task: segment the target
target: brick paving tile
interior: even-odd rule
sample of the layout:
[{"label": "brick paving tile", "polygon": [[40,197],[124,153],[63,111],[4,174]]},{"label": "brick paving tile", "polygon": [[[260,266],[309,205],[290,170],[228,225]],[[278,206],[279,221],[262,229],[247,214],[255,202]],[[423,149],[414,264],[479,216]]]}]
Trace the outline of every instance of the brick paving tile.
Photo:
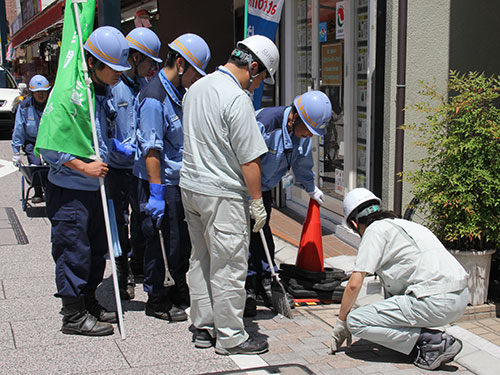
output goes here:
[{"label": "brick paving tile", "polygon": [[309,357],[304,357],[304,358],[308,363],[312,364],[325,363],[325,364],[329,362],[331,360],[331,356],[329,355],[317,355]]},{"label": "brick paving tile", "polygon": [[280,374],[289,375],[306,375],[310,373],[306,370],[300,367],[286,367],[288,368],[284,368],[280,369]]},{"label": "brick paving tile", "polygon": [[309,347],[314,348],[321,348],[325,347],[323,341],[316,336],[317,337],[305,337],[298,339],[302,342]]},{"label": "brick paving tile", "polygon": [[331,335],[331,333],[330,331],[320,330],[311,330],[313,331],[309,331],[309,335],[310,334],[314,337],[320,337],[327,336],[329,339]]},{"label": "brick paving tile", "polygon": [[327,362],[332,368],[337,369],[342,369],[355,368],[357,364],[353,361],[345,357],[343,358],[335,359],[335,356],[331,356],[329,360]]},{"label": "brick paving tile", "polygon": [[362,374],[358,369],[354,368],[345,368],[341,369],[333,369],[322,372],[321,375],[358,375]]},{"label": "brick paving tile", "polygon": [[285,330],[293,334],[293,333],[304,332],[304,328],[302,326],[296,325],[293,325],[285,327]]},{"label": "brick paving tile", "polygon": [[467,321],[465,322],[460,322],[460,323],[456,325],[458,325],[463,328],[466,329],[474,328],[478,327],[477,323],[473,321]]},{"label": "brick paving tile", "polygon": [[469,331],[477,335],[481,336],[481,335],[489,333],[490,332],[486,329],[482,327],[477,327],[469,329]]},{"label": "brick paving tile", "polygon": [[265,330],[265,334],[269,336],[279,336],[288,334],[287,330],[286,330],[282,328],[279,328],[275,329]]},{"label": "brick paving tile", "polygon": [[307,331],[302,333],[286,334],[280,335],[276,335],[277,338],[283,341],[292,340],[296,339],[297,340],[301,340],[299,339],[304,338],[305,335],[308,335]]},{"label": "brick paving tile", "polygon": [[272,354],[277,354],[293,352],[289,345],[283,344],[274,344],[273,342],[273,344],[269,346],[269,353]]},{"label": "brick paving tile", "polygon": [[[295,345],[299,345],[303,343],[297,338],[284,340],[280,339],[277,337],[270,337],[276,340],[272,340],[282,345],[288,345],[286,346]],[[270,341],[269,339],[268,341]]]},{"label": "brick paving tile", "polygon": [[500,337],[497,339],[495,339],[491,341],[493,344],[500,346]]},{"label": "brick paving tile", "polygon": [[491,341],[496,339],[499,338],[500,340],[500,336],[496,333],[491,332],[489,333],[488,333],[481,335],[482,338],[491,342]]},{"label": "brick paving tile", "polygon": [[400,370],[392,364],[388,363],[377,363],[375,364],[367,364],[359,366],[357,366],[357,369],[361,371],[363,374],[367,374],[380,373],[389,374],[395,371]]},{"label": "brick paving tile", "polygon": [[323,355],[327,354],[328,355],[333,355],[330,353],[330,349],[329,345],[325,345],[321,348],[313,348],[313,351],[317,353],[319,355]]},{"label": "brick paving tile", "polygon": [[332,369],[327,363],[315,363],[317,364],[312,364],[307,367],[312,371],[312,372],[316,374],[320,374],[324,371],[328,371]]}]

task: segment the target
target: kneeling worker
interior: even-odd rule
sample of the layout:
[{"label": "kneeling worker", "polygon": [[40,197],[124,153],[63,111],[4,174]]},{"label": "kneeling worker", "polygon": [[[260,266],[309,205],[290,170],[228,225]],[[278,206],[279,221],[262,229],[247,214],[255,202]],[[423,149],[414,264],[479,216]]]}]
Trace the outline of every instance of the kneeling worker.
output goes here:
[{"label": "kneeling worker", "polygon": [[[332,114],[331,103],[327,95],[320,91],[311,91],[296,97],[292,106],[286,106],[265,108],[257,112],[257,121],[269,151],[261,157],[262,179],[262,196],[267,215],[267,219],[263,229],[270,254],[273,260],[275,247],[269,223],[272,205],[272,190],[282,179],[291,181],[290,169],[292,169],[295,179],[295,184],[302,187],[306,192],[322,206],[324,193],[314,184],[312,145],[312,135],[323,136]],[[251,317],[256,315],[256,300],[257,294],[261,294],[266,304],[271,305],[271,279],[270,270],[259,233],[252,233],[250,241],[248,271],[246,282],[246,289],[247,295],[244,316]]]},{"label": "kneeling worker", "polygon": [[[331,348],[332,353],[338,350],[345,340],[350,344],[351,334],[408,355],[415,347],[418,352],[414,364],[422,369],[432,370],[437,368],[442,364],[452,361],[462,348],[462,342],[445,332],[428,328],[443,326],[459,319],[463,314],[468,302],[467,273],[430,230],[419,224],[397,218],[394,213],[380,210],[381,201],[369,189],[357,188],[348,193],[344,200],[344,213],[348,226],[362,236],[353,271],[343,297],[337,323],[332,334]],[[363,282],[366,273],[377,273],[389,298],[351,311]]]}]

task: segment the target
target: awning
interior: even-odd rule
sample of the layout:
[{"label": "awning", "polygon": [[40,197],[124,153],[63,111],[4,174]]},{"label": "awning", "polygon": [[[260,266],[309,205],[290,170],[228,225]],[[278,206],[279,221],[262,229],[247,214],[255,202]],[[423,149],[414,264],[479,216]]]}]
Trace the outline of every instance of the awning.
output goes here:
[{"label": "awning", "polygon": [[36,39],[42,35],[42,34],[55,26],[59,26],[62,25],[63,17],[63,11],[64,1],[60,0],[56,0],[41,12],[36,15],[12,36],[11,42],[14,48],[18,47],[23,44]]}]

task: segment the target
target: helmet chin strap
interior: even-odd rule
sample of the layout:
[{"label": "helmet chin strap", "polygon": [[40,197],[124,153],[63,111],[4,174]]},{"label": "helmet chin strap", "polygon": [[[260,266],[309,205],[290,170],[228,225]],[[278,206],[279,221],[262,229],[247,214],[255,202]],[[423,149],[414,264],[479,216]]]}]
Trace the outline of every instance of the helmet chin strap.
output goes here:
[{"label": "helmet chin strap", "polygon": [[91,79],[97,83],[98,84],[102,86],[107,86],[107,84],[102,81],[98,76],[96,72],[96,70],[94,66],[90,67],[89,65],[89,70],[91,74]]},{"label": "helmet chin strap", "polygon": [[140,57],[139,61],[137,62],[138,63],[134,62],[134,80],[137,81],[138,77],[138,67],[142,62],[146,60],[147,57],[141,53],[139,53]]}]

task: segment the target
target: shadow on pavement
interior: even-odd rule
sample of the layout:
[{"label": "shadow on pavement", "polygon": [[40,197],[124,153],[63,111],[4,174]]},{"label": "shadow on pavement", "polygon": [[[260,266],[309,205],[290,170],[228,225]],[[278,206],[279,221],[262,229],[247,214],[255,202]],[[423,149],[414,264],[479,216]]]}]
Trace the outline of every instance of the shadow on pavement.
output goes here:
[{"label": "shadow on pavement", "polygon": [[[110,311],[117,311],[115,301],[115,297],[113,285],[113,281],[112,276],[110,276],[103,279],[103,281],[97,289],[96,294],[98,301],[106,308]],[[143,301],[135,300],[122,300],[122,309],[124,313],[128,311],[144,311],[145,307],[145,303]]]},{"label": "shadow on pavement", "polygon": [[[408,355],[403,354],[365,340],[360,340],[354,343],[353,343],[351,347],[345,349],[345,355],[351,358],[368,362],[378,362],[397,364],[412,364],[417,355],[416,349],[414,350]],[[458,367],[450,364],[445,364],[439,367],[439,371],[454,372],[459,371]]]},{"label": "shadow on pavement", "polygon": [[243,374],[261,371],[265,370],[266,371],[271,374],[279,374],[283,373],[287,369],[291,369],[288,371],[293,371],[293,374],[302,375],[300,374],[309,375],[315,373],[306,366],[292,363],[292,364],[273,365],[242,369],[236,370],[232,370],[219,372],[203,373],[199,375],[222,374]]}]

